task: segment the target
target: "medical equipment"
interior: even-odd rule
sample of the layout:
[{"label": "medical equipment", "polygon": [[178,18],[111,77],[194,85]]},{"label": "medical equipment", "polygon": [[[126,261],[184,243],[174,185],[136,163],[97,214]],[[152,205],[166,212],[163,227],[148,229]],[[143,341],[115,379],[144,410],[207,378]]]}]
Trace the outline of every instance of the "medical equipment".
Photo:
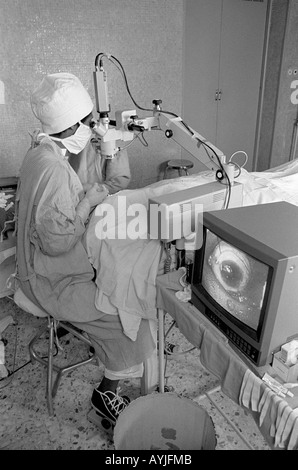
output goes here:
[{"label": "medical equipment", "polygon": [[205,316],[227,337],[232,347],[248,361],[258,367],[272,364],[273,356],[286,343],[298,338],[298,318],[297,314],[298,294],[297,288],[298,276],[298,248],[297,244],[298,216],[298,207],[289,202],[280,201],[267,204],[251,205],[204,213],[203,228],[203,245],[195,252],[192,285],[192,304]]},{"label": "medical equipment", "polygon": [[[201,185],[149,198],[148,203],[148,232],[151,239],[158,239],[166,243],[175,240],[183,239],[198,231],[198,225],[202,220],[201,216],[203,209],[210,211],[223,209],[226,207],[227,191],[227,186],[217,181],[213,181]],[[229,208],[241,206],[243,199],[243,191],[242,184],[235,182],[232,188],[228,204]]]},{"label": "medical equipment", "polygon": [[[171,112],[163,111],[161,105],[162,101],[158,99],[153,100],[153,109],[151,110],[136,106],[140,109],[147,111],[152,111],[152,116],[139,118],[135,110],[115,111],[115,121],[109,120],[109,114],[111,110],[108,95],[107,74],[103,67],[103,59],[106,58],[112,62],[121,72],[125,80],[127,89],[135,105],[138,105],[133,99],[129,90],[124,70],[121,64],[114,56],[104,53],[100,53],[96,56],[95,63],[95,70],[93,74],[96,105],[97,112],[99,113],[99,120],[92,123],[93,130],[99,137],[100,141],[101,155],[108,159],[112,159],[120,149],[117,141],[127,142],[133,140],[137,134],[155,129],[164,130],[165,136],[172,139],[208,168],[215,171],[216,179],[229,185],[233,185],[234,173],[235,167],[233,163],[226,163],[226,158],[222,151],[220,150],[184,122],[182,118]],[[201,146],[206,152],[202,152]]]},{"label": "medical equipment", "polygon": [[[158,238],[163,242],[169,258],[168,243],[173,240],[180,240],[181,246],[185,245],[185,237],[197,231],[192,228],[196,223],[198,217],[196,211],[197,206],[202,213],[202,203],[205,210],[227,209],[230,204],[234,207],[242,204],[242,185],[234,182],[234,171],[238,166],[231,162],[226,163],[226,158],[222,151],[216,147],[184,122],[181,117],[171,112],[162,110],[162,100],[158,99],[153,100],[153,109],[148,109],[138,106],[130,92],[124,70],[121,64],[114,56],[100,52],[95,59],[95,70],[93,74],[96,104],[99,120],[92,122],[93,131],[99,136],[101,156],[111,160],[120,149],[118,141],[127,142],[146,131],[157,130],[163,130],[167,139],[172,139],[188,152],[201,163],[214,172],[216,180],[213,185],[205,185],[202,193],[201,188],[195,188],[177,193],[163,196],[157,200],[149,200],[148,223],[148,232],[151,238]],[[128,92],[135,106],[144,111],[152,112],[151,116],[139,118],[135,110],[115,111],[115,122],[110,121],[109,114],[111,109],[108,96],[107,74],[103,67],[103,58],[110,60],[122,73]]]}]

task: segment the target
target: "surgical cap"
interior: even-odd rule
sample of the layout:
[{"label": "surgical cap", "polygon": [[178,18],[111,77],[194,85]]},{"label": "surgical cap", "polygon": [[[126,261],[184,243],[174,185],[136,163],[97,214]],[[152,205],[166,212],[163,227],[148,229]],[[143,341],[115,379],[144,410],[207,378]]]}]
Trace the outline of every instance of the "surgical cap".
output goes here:
[{"label": "surgical cap", "polygon": [[31,94],[31,105],[33,113],[41,123],[44,132],[48,134],[55,134],[63,131],[75,124],[93,111],[93,103],[87,91],[77,77],[69,73],[56,73],[44,77],[42,81],[35,91]]}]

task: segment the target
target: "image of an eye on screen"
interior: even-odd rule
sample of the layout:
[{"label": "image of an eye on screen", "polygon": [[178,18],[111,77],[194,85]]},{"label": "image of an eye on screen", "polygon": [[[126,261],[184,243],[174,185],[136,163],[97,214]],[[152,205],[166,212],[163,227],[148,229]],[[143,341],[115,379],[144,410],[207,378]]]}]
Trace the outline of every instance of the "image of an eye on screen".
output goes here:
[{"label": "image of an eye on screen", "polygon": [[213,299],[232,315],[237,318],[248,326],[256,330],[258,326],[265,293],[269,270],[268,266],[250,256],[244,252],[229,244],[208,230],[207,236],[202,279],[202,284],[205,289]]}]

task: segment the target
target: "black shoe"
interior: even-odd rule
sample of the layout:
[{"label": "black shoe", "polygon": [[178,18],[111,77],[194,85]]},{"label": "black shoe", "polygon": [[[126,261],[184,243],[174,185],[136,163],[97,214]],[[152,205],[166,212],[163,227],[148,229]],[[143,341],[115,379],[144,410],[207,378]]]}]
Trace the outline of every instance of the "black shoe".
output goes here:
[{"label": "black shoe", "polygon": [[[179,346],[176,345],[167,341],[165,341],[164,348],[164,355],[173,355],[178,353],[179,351]],[[157,343],[157,349],[159,345]]]},{"label": "black shoe", "polygon": [[169,342],[165,342],[165,344],[164,353],[170,355],[177,354],[179,351],[179,346],[176,345]]},{"label": "black shoe", "polygon": [[98,389],[94,389],[91,399],[91,404],[93,408],[99,416],[103,418],[108,420],[113,426],[116,424],[117,419],[122,411],[129,405],[130,401],[128,397],[124,396],[120,396],[111,391],[103,392],[99,391]]},{"label": "black shoe", "polygon": [[58,326],[57,329],[57,338],[59,339],[68,334],[69,334],[69,331],[62,327],[63,326]]},{"label": "black shoe", "polygon": [[[174,387],[170,386],[164,385],[164,393],[173,392],[174,392]],[[155,391],[159,393],[160,391],[159,386],[157,386],[155,390]]]}]

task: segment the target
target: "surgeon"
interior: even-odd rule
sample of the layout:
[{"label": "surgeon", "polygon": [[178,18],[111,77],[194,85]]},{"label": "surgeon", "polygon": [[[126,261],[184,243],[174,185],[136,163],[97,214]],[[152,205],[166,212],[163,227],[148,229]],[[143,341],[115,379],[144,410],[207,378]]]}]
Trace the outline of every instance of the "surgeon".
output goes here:
[{"label": "surgeon", "polygon": [[[82,241],[90,213],[99,204],[106,200],[108,193],[117,191],[128,184],[130,176],[126,162],[119,157],[118,166],[114,164],[105,168],[105,176],[100,173],[103,169],[102,165],[97,166],[85,149],[91,145],[92,131],[89,125],[93,117],[93,103],[87,91],[77,77],[68,73],[55,73],[45,77],[31,96],[32,111],[41,124],[43,130],[33,132],[31,147],[24,158],[20,172],[17,200],[17,278],[21,289],[32,302],[58,320],[66,320],[88,334],[97,355],[105,367],[104,377],[92,393],[91,404],[100,417],[108,419],[113,426],[119,415],[129,403],[128,397],[121,397],[118,392],[119,380],[142,376],[142,363],[154,352],[154,340],[151,334],[148,320],[143,319],[135,341],[130,340],[123,332],[118,314],[107,314],[96,309],[95,304],[96,285],[93,281],[94,273]],[[87,182],[88,175],[93,177]]]}]

